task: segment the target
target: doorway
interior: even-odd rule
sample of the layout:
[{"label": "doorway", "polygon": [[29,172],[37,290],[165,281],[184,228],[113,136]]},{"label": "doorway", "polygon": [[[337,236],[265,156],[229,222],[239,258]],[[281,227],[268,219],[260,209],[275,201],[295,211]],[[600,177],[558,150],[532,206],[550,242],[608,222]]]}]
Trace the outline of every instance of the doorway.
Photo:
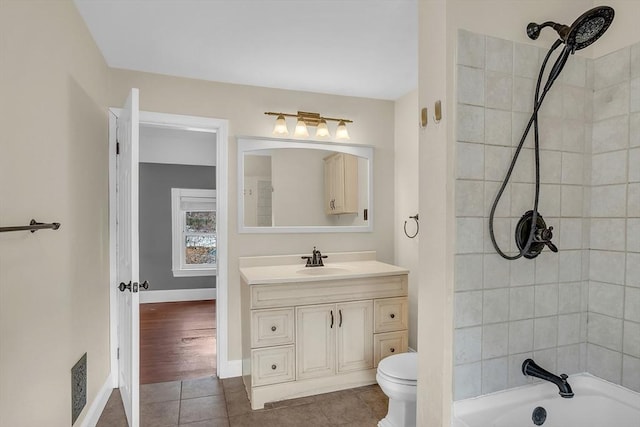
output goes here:
[{"label": "doorway", "polygon": [[[216,238],[217,242],[217,264],[215,296],[216,300],[215,320],[216,330],[215,350],[217,375],[222,378],[230,376],[231,372],[227,357],[227,206],[227,134],[228,124],[226,120],[148,112],[139,112],[139,125],[159,128],[185,131],[208,132],[216,135],[216,163],[215,180],[216,184],[217,216]],[[115,285],[117,280],[116,224],[117,220],[116,203],[116,151],[117,119],[123,110],[112,108],[110,116],[109,129],[109,183],[110,205],[109,209],[110,225],[110,284]],[[111,374],[113,388],[119,388],[118,367],[119,358],[118,341],[118,287],[111,285],[110,300],[111,334]],[[134,407],[138,406],[137,397],[133,399]],[[152,283],[149,289],[153,289]]]}]

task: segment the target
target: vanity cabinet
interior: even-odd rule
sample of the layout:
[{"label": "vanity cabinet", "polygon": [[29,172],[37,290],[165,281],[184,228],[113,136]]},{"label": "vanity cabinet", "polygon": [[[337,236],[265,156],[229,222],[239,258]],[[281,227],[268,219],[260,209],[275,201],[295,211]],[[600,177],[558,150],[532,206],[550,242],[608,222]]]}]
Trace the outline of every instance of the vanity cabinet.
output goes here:
[{"label": "vanity cabinet", "polygon": [[354,213],[358,213],[358,157],[344,153],[336,153],[324,158],[325,211],[327,215]]},{"label": "vanity cabinet", "polygon": [[243,379],[253,409],[260,409],[268,402],[318,394],[375,383],[376,367],[380,359],[390,354],[407,351],[407,274],[386,276],[284,283],[250,284],[242,280]]}]

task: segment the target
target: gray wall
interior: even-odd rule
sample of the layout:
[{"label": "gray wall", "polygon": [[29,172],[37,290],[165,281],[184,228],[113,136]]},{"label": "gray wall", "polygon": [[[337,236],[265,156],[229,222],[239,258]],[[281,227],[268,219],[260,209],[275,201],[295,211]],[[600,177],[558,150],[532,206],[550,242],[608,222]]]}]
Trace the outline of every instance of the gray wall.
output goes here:
[{"label": "gray wall", "polygon": [[215,189],[215,167],[178,165],[146,163],[141,163],[139,168],[140,190],[139,196],[140,204],[140,218],[139,222],[140,236],[140,281],[148,280],[150,284],[150,290],[163,290],[209,288],[215,287],[217,277],[211,276],[174,278],[171,270],[172,258],[171,248],[172,242],[171,215],[171,188],[182,188]]}]

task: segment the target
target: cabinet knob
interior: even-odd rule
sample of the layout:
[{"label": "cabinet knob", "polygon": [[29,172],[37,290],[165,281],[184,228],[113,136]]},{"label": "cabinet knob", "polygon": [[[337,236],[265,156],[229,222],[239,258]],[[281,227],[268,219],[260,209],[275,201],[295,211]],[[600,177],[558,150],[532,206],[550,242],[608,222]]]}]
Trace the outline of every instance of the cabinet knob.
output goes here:
[{"label": "cabinet knob", "polygon": [[271,369],[274,370],[276,370],[277,367],[274,363],[272,366],[271,364]]},{"label": "cabinet knob", "polygon": [[393,313],[391,313],[390,316],[393,320],[395,318],[395,314]]},{"label": "cabinet knob", "polygon": [[390,348],[390,352],[393,353],[395,352],[395,348]]},{"label": "cabinet knob", "polygon": [[275,332],[277,329],[277,327],[276,326],[272,326],[271,329],[271,331]]}]

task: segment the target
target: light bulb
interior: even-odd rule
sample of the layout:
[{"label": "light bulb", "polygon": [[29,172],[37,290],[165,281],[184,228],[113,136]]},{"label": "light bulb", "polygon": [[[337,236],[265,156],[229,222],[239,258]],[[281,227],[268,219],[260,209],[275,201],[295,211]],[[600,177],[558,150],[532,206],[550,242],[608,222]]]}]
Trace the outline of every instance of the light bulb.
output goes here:
[{"label": "light bulb", "polygon": [[340,120],[336,131],[336,138],[339,139],[349,140],[350,138],[347,130],[346,123],[342,120]]},{"label": "light bulb", "polygon": [[285,136],[289,134],[286,124],[286,120],[282,114],[278,115],[276,121],[273,132],[274,135],[283,135]]},{"label": "light bulb", "polygon": [[330,136],[330,134],[325,119],[320,119],[320,120],[317,126],[316,133],[316,137],[326,137]]},{"label": "light bulb", "polygon": [[294,133],[295,136],[300,137],[308,137],[309,133],[306,125],[303,119],[302,118],[298,118],[296,126]]}]

